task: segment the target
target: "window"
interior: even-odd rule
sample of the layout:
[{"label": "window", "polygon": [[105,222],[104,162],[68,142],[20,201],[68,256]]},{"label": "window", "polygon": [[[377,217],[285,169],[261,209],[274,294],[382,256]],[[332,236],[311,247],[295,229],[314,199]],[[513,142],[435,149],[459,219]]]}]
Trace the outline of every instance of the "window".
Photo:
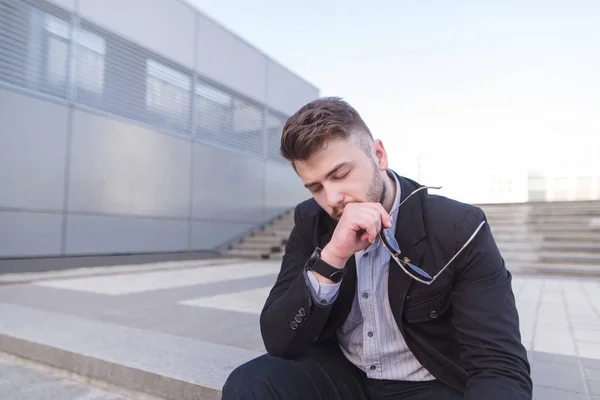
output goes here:
[{"label": "window", "polygon": [[267,130],[268,145],[267,154],[267,158],[272,161],[283,162],[287,162],[280,154],[280,144],[282,132],[287,119],[270,111],[269,111],[266,118]]},{"label": "window", "polygon": [[105,61],[106,51],[106,43],[103,38],[81,28],[76,36],[76,80],[78,88],[99,94],[103,92],[104,82]]},{"label": "window", "polygon": [[179,128],[188,126],[190,104],[191,82],[191,77],[184,73],[149,58],[146,63],[147,73],[146,102],[148,110],[162,116],[161,120],[168,125]]},{"label": "window", "polygon": [[[105,40],[99,36],[80,28],[74,35],[76,45],[75,52],[76,61],[75,84],[77,88],[100,94],[103,90],[104,84],[104,77],[106,46]],[[46,67],[46,78],[49,85],[66,85],[68,73],[68,47],[70,35],[70,28],[67,22],[50,15],[45,15],[45,27],[48,52]]]},{"label": "window", "polygon": [[264,135],[262,119],[262,109],[251,103],[241,99],[234,99],[233,126],[232,145],[238,147],[239,149],[251,154],[262,156],[264,151]]},{"label": "window", "polygon": [[215,87],[209,85],[199,80],[196,86],[196,113],[197,136],[199,139],[214,143],[227,143],[226,136],[230,134],[232,130],[233,120],[233,96]]}]

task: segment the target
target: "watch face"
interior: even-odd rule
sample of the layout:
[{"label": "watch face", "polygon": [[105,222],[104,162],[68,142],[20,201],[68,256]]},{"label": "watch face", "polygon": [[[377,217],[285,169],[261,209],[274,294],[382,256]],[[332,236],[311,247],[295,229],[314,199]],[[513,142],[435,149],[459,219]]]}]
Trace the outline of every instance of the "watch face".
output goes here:
[{"label": "watch face", "polygon": [[343,277],[345,273],[345,270],[343,269],[341,270],[340,270],[333,272],[329,278],[330,279],[334,282],[336,283],[340,282]]}]

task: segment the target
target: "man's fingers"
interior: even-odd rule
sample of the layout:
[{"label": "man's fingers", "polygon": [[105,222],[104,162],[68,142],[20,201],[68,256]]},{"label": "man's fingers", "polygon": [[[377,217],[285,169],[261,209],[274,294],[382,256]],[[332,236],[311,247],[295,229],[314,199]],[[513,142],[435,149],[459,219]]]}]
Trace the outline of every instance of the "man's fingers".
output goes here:
[{"label": "man's fingers", "polygon": [[374,210],[378,215],[383,226],[387,228],[391,227],[392,225],[392,219],[384,208],[380,203],[362,203],[366,208],[367,206],[370,210]]}]

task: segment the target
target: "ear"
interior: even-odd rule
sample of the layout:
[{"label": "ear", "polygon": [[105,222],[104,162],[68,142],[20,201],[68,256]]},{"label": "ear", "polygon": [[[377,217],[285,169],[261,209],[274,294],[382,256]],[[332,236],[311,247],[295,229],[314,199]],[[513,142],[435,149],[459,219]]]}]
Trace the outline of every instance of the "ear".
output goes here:
[{"label": "ear", "polygon": [[383,171],[388,168],[388,160],[387,153],[381,140],[377,138],[371,146],[375,162],[380,170]]}]

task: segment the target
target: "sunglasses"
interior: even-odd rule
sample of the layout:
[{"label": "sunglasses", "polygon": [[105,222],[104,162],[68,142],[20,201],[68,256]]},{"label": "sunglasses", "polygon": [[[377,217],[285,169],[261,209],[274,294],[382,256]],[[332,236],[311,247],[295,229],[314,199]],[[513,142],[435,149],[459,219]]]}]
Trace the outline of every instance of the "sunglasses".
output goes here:
[{"label": "sunglasses", "polygon": [[[420,268],[413,264],[411,264],[409,258],[400,259],[401,250],[397,241],[391,228],[381,230],[379,234],[379,238],[392,257],[400,266],[407,275],[419,282],[430,286],[440,275],[468,245],[475,237],[485,223],[487,221],[482,221],[470,237],[461,248],[446,264],[435,276],[432,276]],[[441,186],[422,186],[411,193],[397,206],[389,213],[390,216],[399,209],[402,204],[411,196],[421,190],[428,189],[441,189]]]}]

